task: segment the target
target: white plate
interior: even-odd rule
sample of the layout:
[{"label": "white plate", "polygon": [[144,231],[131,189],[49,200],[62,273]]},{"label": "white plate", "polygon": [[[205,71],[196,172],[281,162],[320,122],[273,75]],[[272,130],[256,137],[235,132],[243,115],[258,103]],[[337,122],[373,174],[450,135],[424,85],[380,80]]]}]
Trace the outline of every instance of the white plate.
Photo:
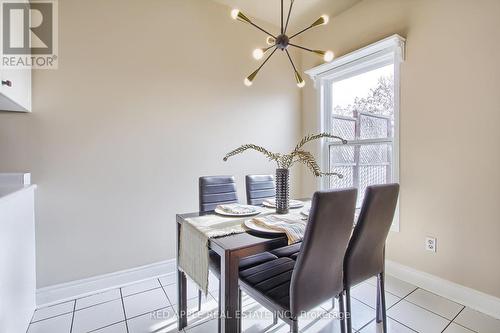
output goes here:
[{"label": "white plate", "polygon": [[263,233],[278,234],[285,234],[282,232],[270,229],[257,225],[252,221],[254,220],[246,220],[244,223],[245,226],[250,229],[255,231]]},{"label": "white plate", "polygon": [[240,214],[230,213],[224,211],[217,208],[213,211],[216,211],[214,212],[220,215],[232,217],[244,217],[253,216],[257,215],[261,213],[261,210],[257,207],[251,207],[255,209],[255,211],[253,212]]},{"label": "white plate", "polygon": [[[290,200],[290,207],[288,207],[292,209],[296,208],[300,208],[304,206],[304,202],[296,200]],[[269,203],[266,201],[264,201],[263,204],[263,206],[271,208],[276,208],[276,205],[274,204]]]}]

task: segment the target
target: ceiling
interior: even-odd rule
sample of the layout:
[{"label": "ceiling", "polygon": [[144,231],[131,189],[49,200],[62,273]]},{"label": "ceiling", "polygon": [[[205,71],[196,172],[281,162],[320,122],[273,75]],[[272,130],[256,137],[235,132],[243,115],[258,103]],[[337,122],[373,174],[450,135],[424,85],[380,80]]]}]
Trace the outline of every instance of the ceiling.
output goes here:
[{"label": "ceiling", "polygon": [[[333,17],[348,9],[362,0],[295,0],[289,26],[292,31],[306,27],[321,15],[326,14]],[[280,19],[280,0],[213,0],[233,8],[237,8],[244,12],[247,16],[260,19],[278,26]],[[290,0],[284,0],[285,14],[285,18],[290,4]]]}]

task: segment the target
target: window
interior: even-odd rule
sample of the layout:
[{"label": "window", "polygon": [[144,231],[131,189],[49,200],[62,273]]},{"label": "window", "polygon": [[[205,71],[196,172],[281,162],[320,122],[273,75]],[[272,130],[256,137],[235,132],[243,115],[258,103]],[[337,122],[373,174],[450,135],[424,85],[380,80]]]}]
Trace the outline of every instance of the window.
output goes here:
[{"label": "window", "polygon": [[[341,136],[349,142],[345,145],[334,140],[321,143],[321,154],[322,168],[331,172],[339,172],[344,178],[331,177],[322,179],[321,188],[339,188],[354,187],[358,188],[357,209],[361,206],[367,186],[399,181],[399,66],[403,59],[404,39],[398,36],[393,36],[340,58],[331,63],[320,66],[307,72],[314,79],[317,88],[320,108],[321,130]],[[398,218],[393,229],[398,229]]]},{"label": "window", "polygon": [[368,70],[356,75],[338,80],[332,80],[329,86],[331,90],[329,105],[331,105],[329,120],[327,131],[349,140],[346,146],[333,141],[325,146],[326,151],[322,152],[329,156],[328,168],[330,172],[337,172],[343,175],[342,179],[335,177],[330,177],[327,188],[336,188],[356,187],[359,191],[357,206],[361,206],[366,187],[370,185],[389,183],[393,181],[394,124],[394,109],[393,104],[394,90],[393,63],[382,67]]}]

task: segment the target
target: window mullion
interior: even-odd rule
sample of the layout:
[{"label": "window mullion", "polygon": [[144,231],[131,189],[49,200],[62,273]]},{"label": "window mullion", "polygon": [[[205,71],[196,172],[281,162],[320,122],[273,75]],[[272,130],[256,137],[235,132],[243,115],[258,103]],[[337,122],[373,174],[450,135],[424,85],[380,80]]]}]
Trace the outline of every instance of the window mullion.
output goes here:
[{"label": "window mullion", "polygon": [[[360,163],[359,158],[360,160],[360,148],[361,146],[355,143],[354,148],[354,164],[355,162],[353,173],[353,185],[355,188],[359,188],[359,181]],[[355,140],[359,140],[360,136],[360,121],[357,110],[354,110],[353,113],[355,119]]]}]

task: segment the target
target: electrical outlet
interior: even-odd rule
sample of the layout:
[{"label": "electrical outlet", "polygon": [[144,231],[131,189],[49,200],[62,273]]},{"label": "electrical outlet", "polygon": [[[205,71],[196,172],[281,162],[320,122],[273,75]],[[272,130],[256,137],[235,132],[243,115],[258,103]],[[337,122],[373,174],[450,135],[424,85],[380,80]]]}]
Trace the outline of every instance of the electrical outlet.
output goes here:
[{"label": "electrical outlet", "polygon": [[427,251],[433,252],[437,252],[436,245],[437,239],[434,237],[426,237],[425,243],[425,247]]}]

